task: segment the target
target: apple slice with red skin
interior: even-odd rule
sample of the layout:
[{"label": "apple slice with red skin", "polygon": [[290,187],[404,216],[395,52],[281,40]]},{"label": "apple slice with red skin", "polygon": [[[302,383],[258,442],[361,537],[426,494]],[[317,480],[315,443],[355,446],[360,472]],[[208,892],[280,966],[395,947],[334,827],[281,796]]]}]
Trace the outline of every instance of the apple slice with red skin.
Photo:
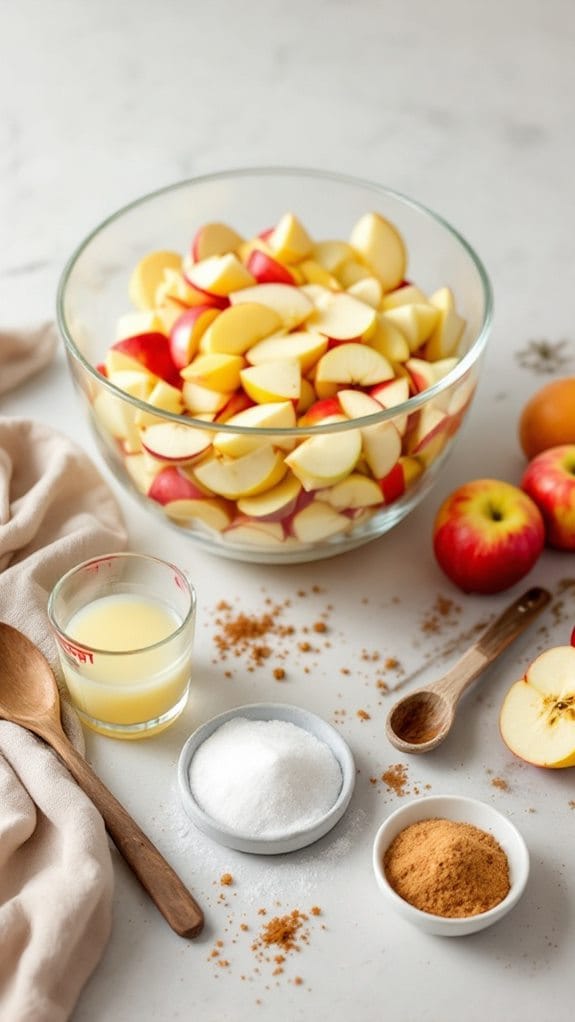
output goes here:
[{"label": "apple slice with red skin", "polygon": [[174,386],[181,386],[178,369],[173,360],[168,337],[160,333],[150,333],[128,337],[114,343],[111,350],[120,352],[142,365],[153,374],[165,380]]},{"label": "apple slice with red skin", "polygon": [[302,428],[314,426],[334,417],[339,421],[342,417],[342,409],[337,397],[329,397],[314,402],[301,417],[298,424]]},{"label": "apple slice with red skin", "polygon": [[182,500],[198,500],[205,499],[207,494],[176,466],[168,466],[161,469],[155,477],[147,493],[148,497],[163,505]]},{"label": "apple slice with red skin", "polygon": [[[362,446],[364,457],[375,478],[380,478],[385,476],[389,473],[401,454],[401,438],[397,429],[392,421],[385,421],[361,428]],[[361,391],[351,390],[340,390],[337,395],[339,403],[345,415],[349,418],[362,418],[381,413],[382,409],[378,401]]]},{"label": "apple slice with red skin", "polygon": [[141,434],[142,445],[147,452],[154,457],[164,461],[182,463],[189,463],[205,453],[211,447],[212,439],[212,434],[194,427],[168,421],[151,424]]},{"label": "apple slice with red skin", "polygon": [[537,561],[544,547],[545,531],[542,516],[532,499],[520,489],[506,482],[490,479],[479,479],[464,484],[454,491],[442,504],[434,522],[433,533],[434,552],[440,566],[451,581],[464,591],[488,594],[499,592],[516,583],[528,573]]},{"label": "apple slice with red skin", "polygon": [[197,353],[200,340],[206,329],[219,314],[219,309],[213,306],[204,305],[193,307],[185,311],[174,323],[170,331],[169,345],[173,363],[179,369],[185,368]]},{"label": "apple slice with red skin", "polygon": [[389,362],[376,351],[365,344],[345,343],[329,351],[320,358],[316,366],[314,382],[318,398],[334,397],[343,386],[351,386],[368,387],[393,378],[395,374]]},{"label": "apple slice with red skin", "polygon": [[212,256],[199,262],[190,264],[186,262],[184,271],[186,280],[197,290],[205,292],[211,296],[226,297],[236,290],[249,287],[255,284],[254,279],[242,262],[232,252],[218,256]]},{"label": "apple slice with red skin", "polygon": [[292,516],[298,506],[298,499],[302,489],[301,483],[293,474],[289,473],[274,487],[256,496],[240,498],[237,502],[237,507],[239,511],[249,517],[264,521],[281,521]]},{"label": "apple slice with red skin", "polygon": [[282,284],[295,285],[296,281],[290,270],[265,252],[260,249],[254,248],[251,252],[247,260],[247,268],[251,275],[259,284],[268,283],[278,283]]},{"label": "apple slice with red skin", "polygon": [[[402,377],[398,377],[390,380],[385,381],[370,388],[369,395],[377,401],[384,409],[389,409],[404,403],[409,399],[410,393],[409,384],[406,378]],[[404,413],[395,417],[393,421],[401,437],[405,434],[407,427],[408,417],[408,413]]]}]

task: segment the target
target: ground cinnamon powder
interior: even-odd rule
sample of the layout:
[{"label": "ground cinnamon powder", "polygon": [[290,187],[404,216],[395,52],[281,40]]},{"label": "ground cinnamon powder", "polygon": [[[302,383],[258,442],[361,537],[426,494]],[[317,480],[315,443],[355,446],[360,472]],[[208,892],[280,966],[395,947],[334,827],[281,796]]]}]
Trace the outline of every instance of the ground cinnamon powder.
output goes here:
[{"label": "ground cinnamon powder", "polygon": [[467,917],[485,912],[503,900],[510,889],[508,860],[503,850],[491,835],[470,824],[443,819],[435,818],[420,821],[405,828],[393,841],[385,853],[383,865],[386,877],[397,894],[420,910],[445,917]]}]

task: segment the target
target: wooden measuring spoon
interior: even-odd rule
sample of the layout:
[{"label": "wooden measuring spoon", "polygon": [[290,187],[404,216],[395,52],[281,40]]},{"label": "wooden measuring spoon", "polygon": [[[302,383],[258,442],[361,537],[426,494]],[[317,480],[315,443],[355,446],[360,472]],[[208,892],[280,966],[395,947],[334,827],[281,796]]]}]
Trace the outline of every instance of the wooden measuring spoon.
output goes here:
[{"label": "wooden measuring spoon", "polygon": [[204,920],[202,911],[175,872],[123,807],[94,773],[66,736],[61,724],[59,692],[51,668],[42,654],[30,640],[15,628],[0,622],[0,718],[13,722],[37,734],[54,749],[79,785],[101,813],[108,831],[116,846],[173,930],[181,936],[192,938],[201,932]]},{"label": "wooden measuring spoon", "polygon": [[447,736],[454,722],[457,704],[465,691],[478,676],[534,619],[551,599],[550,593],[541,587],[534,587],[526,592],[506,609],[456,663],[442,679],[417,690],[400,699],[391,709],[386,720],[386,734],[391,744],[401,752],[420,754],[436,748]]}]

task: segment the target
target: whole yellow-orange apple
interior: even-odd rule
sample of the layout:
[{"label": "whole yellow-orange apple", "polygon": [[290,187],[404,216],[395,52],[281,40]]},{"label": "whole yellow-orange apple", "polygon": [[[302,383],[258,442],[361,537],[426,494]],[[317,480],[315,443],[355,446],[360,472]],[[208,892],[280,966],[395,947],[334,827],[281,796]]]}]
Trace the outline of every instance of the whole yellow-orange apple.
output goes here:
[{"label": "whole yellow-orange apple", "polygon": [[545,523],[547,542],[556,548],[575,551],[575,443],[550,448],[537,455],[529,464],[523,476],[521,485],[525,492],[530,496],[540,509]]},{"label": "whole yellow-orange apple", "polygon": [[530,571],[542,552],[545,540],[545,532],[542,516],[534,502],[520,489],[506,482],[493,479],[480,479],[466,483],[453,492],[443,503],[435,520],[433,534],[434,551],[439,564],[447,576],[463,591],[489,594],[501,591],[514,584]]}]

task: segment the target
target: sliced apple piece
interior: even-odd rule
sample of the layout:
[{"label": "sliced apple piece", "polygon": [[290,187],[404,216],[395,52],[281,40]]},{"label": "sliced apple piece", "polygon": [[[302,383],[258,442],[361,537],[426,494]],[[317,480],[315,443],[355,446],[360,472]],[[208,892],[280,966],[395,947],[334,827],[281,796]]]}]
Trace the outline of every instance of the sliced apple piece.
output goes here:
[{"label": "sliced apple piece", "polygon": [[383,312],[407,304],[429,304],[429,299],[419,288],[411,284],[402,283],[399,287],[383,296],[381,303],[381,308]]},{"label": "sliced apple piece", "polygon": [[311,314],[314,309],[313,303],[301,288],[285,284],[264,283],[251,287],[246,287],[231,294],[230,300],[233,307],[247,302],[263,305],[275,312],[286,329],[291,330],[303,323]]},{"label": "sliced apple piece", "polygon": [[432,405],[425,405],[419,412],[414,430],[409,439],[409,454],[423,457],[426,464],[430,464],[439,454],[443,449],[449,435],[450,417],[443,411]]},{"label": "sliced apple piece", "polygon": [[330,290],[341,291],[341,285],[334,275],[330,273],[316,261],[312,259],[308,259],[303,261],[298,265],[298,269],[302,276],[304,282],[308,284],[316,284]]},{"label": "sliced apple piece", "polygon": [[197,352],[201,338],[208,327],[220,313],[218,309],[209,305],[200,305],[186,310],[175,320],[170,331],[169,346],[172,359],[176,367],[181,370],[189,364]]},{"label": "sliced apple piece", "polygon": [[148,310],[135,313],[129,313],[119,317],[116,327],[116,340],[118,341],[128,337],[151,333],[165,333],[164,323],[162,319],[155,310]]},{"label": "sliced apple piece", "polygon": [[309,325],[316,331],[336,340],[349,340],[361,337],[372,329],[376,321],[376,312],[372,307],[346,293],[332,293],[313,314],[309,320]]},{"label": "sliced apple piece", "polygon": [[354,468],[361,454],[362,440],[360,430],[348,429],[340,433],[320,434],[308,437],[285,458],[286,464],[300,480],[307,491],[335,485],[348,475]]},{"label": "sliced apple piece", "polygon": [[372,276],[371,270],[358,261],[355,252],[353,258],[346,261],[338,268],[336,275],[343,288],[347,289],[362,280]]},{"label": "sliced apple piece", "polygon": [[193,382],[201,386],[220,393],[225,392],[234,392],[240,385],[240,373],[246,364],[243,356],[220,353],[210,353],[196,356],[188,366],[181,370],[181,375],[184,380]]},{"label": "sliced apple piece", "polygon": [[334,486],[322,493],[322,497],[333,507],[337,510],[353,509],[380,505],[383,501],[382,492],[377,482],[369,477],[357,472],[352,472],[349,476]]},{"label": "sliced apple piece", "polygon": [[348,288],[348,294],[378,310],[382,299],[383,290],[381,282],[373,276],[369,276],[361,279]]},{"label": "sliced apple piece", "polygon": [[341,387],[347,385],[368,387],[394,377],[394,372],[389,362],[378,352],[364,343],[342,343],[330,350],[317,362],[314,383],[318,398],[333,397]]},{"label": "sliced apple piece", "polygon": [[410,347],[404,334],[395,324],[384,315],[378,315],[375,328],[365,343],[372,347],[392,363],[404,363],[410,356],[411,352]]},{"label": "sliced apple piece", "polygon": [[93,412],[98,424],[112,437],[123,442],[126,453],[139,453],[142,449],[139,432],[134,423],[136,409],[123,398],[117,397],[103,390],[95,398],[92,405]]},{"label": "sliced apple piece", "polygon": [[298,425],[303,428],[316,425],[328,421],[345,421],[345,417],[342,413],[342,410],[337,397],[335,396],[313,402],[300,419]]},{"label": "sliced apple piece", "polygon": [[198,384],[194,381],[184,381],[182,389],[182,395],[184,403],[189,413],[193,416],[205,413],[216,414],[226,407],[232,398],[234,392],[218,392]]},{"label": "sliced apple piece", "polygon": [[[385,408],[392,408],[407,401],[410,395],[409,388],[409,384],[406,378],[398,377],[392,380],[386,381],[371,388],[369,394]],[[404,413],[395,417],[393,421],[400,435],[402,436],[406,433],[408,418],[408,414]]]},{"label": "sliced apple piece", "polygon": [[138,262],[131,275],[128,288],[130,299],[137,308],[143,311],[153,309],[156,303],[156,291],[162,280],[166,269],[177,271],[181,270],[182,258],[179,253],[171,251],[154,251],[149,253]]},{"label": "sliced apple piece", "polygon": [[293,213],[287,213],[282,216],[275,228],[266,240],[273,252],[280,261],[288,263],[297,263],[311,255],[313,248],[313,243],[303,225]]},{"label": "sliced apple piece", "polygon": [[[184,407],[181,390],[173,386],[162,380],[158,380],[145,400],[151,406],[163,412],[166,411],[175,414],[182,414]],[[144,427],[150,425],[158,420],[158,416],[151,412],[145,411],[138,409],[135,415],[135,422],[138,427]]]},{"label": "sliced apple piece", "polygon": [[248,256],[246,262],[247,267],[253,278],[259,283],[281,283],[293,286],[296,282],[293,273],[286,267],[272,256],[261,250],[261,248],[254,247]]},{"label": "sliced apple piece", "polygon": [[[401,437],[393,421],[385,421],[361,428],[362,446],[363,454],[371,471],[376,478],[380,478],[386,475],[397,461],[401,453]],[[354,390],[340,390],[338,394],[338,399],[344,413],[351,418],[361,418],[375,414],[381,414],[382,409],[378,401],[363,392]]]},{"label": "sliced apple piece", "polygon": [[191,249],[194,261],[199,262],[207,258],[236,252],[243,243],[243,239],[235,230],[224,223],[218,222],[210,222],[201,226],[194,236]]},{"label": "sliced apple piece", "polygon": [[231,543],[254,546],[276,546],[284,542],[284,531],[282,525],[278,522],[263,522],[243,517],[233,521],[230,527],[225,531],[224,538]]},{"label": "sliced apple piece", "polygon": [[164,272],[163,278],[156,291],[155,302],[158,313],[171,303],[178,303],[181,307],[184,312],[185,308],[208,304],[221,308],[227,306],[229,302],[226,296],[209,295],[205,292],[193,287],[184,275],[185,267],[190,264],[188,260],[184,258],[182,273],[168,268]]},{"label": "sliced apple piece", "polygon": [[295,359],[299,362],[302,373],[308,372],[321,356],[326,352],[328,345],[328,339],[322,334],[312,331],[295,331],[284,335],[273,335],[261,341],[250,349],[247,353],[247,359],[250,364],[257,365],[271,361],[280,361],[286,358]]},{"label": "sliced apple piece", "polygon": [[127,368],[136,368],[143,366],[152,374],[173,383],[179,382],[179,374],[171,355],[168,337],[161,333],[150,333],[128,337],[114,343],[106,357],[105,364],[109,375],[114,370],[107,357],[113,352],[120,353],[132,361],[132,366],[128,362],[122,367]]},{"label": "sliced apple piece", "polygon": [[397,229],[387,220],[379,214],[372,212],[361,217],[352,230],[350,238],[351,245],[381,282],[385,291],[395,290],[405,277],[407,261],[405,246]]},{"label": "sliced apple piece", "polygon": [[243,390],[239,390],[230,395],[229,401],[215,414],[214,418],[219,422],[225,423],[235,415],[254,405],[254,403]]},{"label": "sliced apple piece", "polygon": [[269,521],[280,521],[291,515],[296,507],[299,496],[302,490],[301,482],[290,472],[274,487],[256,496],[240,498],[237,502],[238,509],[242,514],[262,520]]},{"label": "sliced apple piece", "polygon": [[205,499],[206,493],[202,490],[183,472],[177,466],[167,466],[162,468],[157,473],[147,491],[147,495],[152,499],[163,505],[185,500],[198,500]]},{"label": "sliced apple piece", "polygon": [[418,459],[408,456],[402,456],[387,475],[379,480],[379,485],[386,505],[394,502],[401,497],[412,484],[423,473],[423,466]]},{"label": "sliced apple piece", "polygon": [[203,462],[194,470],[194,474],[200,484],[206,487],[214,493],[232,500],[261,493],[279,483],[287,471],[282,453],[268,445],[257,449],[241,457],[233,459],[223,459],[219,457],[212,457]]},{"label": "sliced apple piece", "polygon": [[320,500],[315,500],[293,516],[291,527],[294,535],[300,542],[313,543],[346,531],[352,527],[351,519],[340,513],[326,501]]},{"label": "sliced apple piece", "polygon": [[164,509],[169,518],[181,524],[190,524],[194,526],[200,524],[214,531],[221,532],[229,526],[233,518],[233,505],[220,498],[205,498],[199,499],[185,499],[175,500],[166,504]]},{"label": "sliced apple piece", "polygon": [[403,304],[390,309],[382,314],[382,318],[398,327],[404,335],[412,353],[417,351],[431,335],[437,323],[439,315],[438,311],[431,303],[421,304]]},{"label": "sliced apple piece", "polygon": [[254,279],[242,262],[232,252],[219,256],[212,256],[201,261],[190,265],[186,265],[186,278],[193,287],[210,295],[227,296],[238,289],[247,288],[255,283]]},{"label": "sliced apple piece", "polygon": [[167,462],[174,462],[183,463],[190,462],[206,452],[210,448],[212,440],[212,434],[194,427],[174,422],[165,421],[153,424],[143,431],[141,437],[142,445],[147,452],[154,457]]},{"label": "sliced apple piece", "polygon": [[241,383],[245,391],[255,402],[260,403],[287,401],[298,402],[301,386],[301,371],[297,359],[286,359],[266,362],[243,369],[240,373]]},{"label": "sliced apple piece", "polygon": [[251,347],[270,335],[274,334],[282,328],[282,320],[274,310],[263,305],[253,302],[243,304],[233,305],[222,311],[203,336],[199,349],[204,353],[219,353],[235,355],[242,355]]},{"label": "sliced apple piece", "polygon": [[465,320],[459,316],[456,310],[453,294],[447,286],[435,292],[430,298],[430,303],[438,310],[438,319],[434,329],[426,343],[425,350],[425,356],[429,361],[433,361],[454,355],[456,351],[465,327]]},{"label": "sliced apple piece", "polygon": [[302,376],[301,382],[300,397],[295,405],[296,413],[299,415],[305,414],[316,400],[316,396],[315,389],[311,381]]},{"label": "sliced apple piece", "polygon": [[312,258],[330,274],[336,274],[343,264],[347,261],[356,259],[356,255],[352,247],[346,242],[338,240],[326,240],[314,244],[312,252]]},{"label": "sliced apple piece", "polygon": [[123,392],[140,400],[147,401],[155,385],[157,378],[144,369],[141,368],[137,369],[126,369],[113,371],[109,374],[108,378],[111,383]]},{"label": "sliced apple piece", "polygon": [[226,425],[246,427],[254,432],[248,433],[219,432],[214,435],[213,442],[214,446],[220,453],[233,457],[240,457],[260,447],[272,443],[277,447],[284,450],[292,450],[296,442],[296,437],[271,436],[255,432],[261,429],[288,429],[296,426],[296,417],[293,403],[289,401],[260,404],[253,405],[228,419]]},{"label": "sliced apple piece", "polygon": [[124,460],[124,465],[130,478],[139,492],[147,494],[156,476],[159,467],[157,463],[151,468],[148,462],[148,458],[142,453],[127,454]]},{"label": "sliced apple piece", "polygon": [[500,727],[502,738],[510,750],[521,759],[538,766],[555,769],[575,766],[575,647],[564,645],[545,650],[529,666],[523,679],[515,683],[508,692],[503,703],[500,716]]}]

